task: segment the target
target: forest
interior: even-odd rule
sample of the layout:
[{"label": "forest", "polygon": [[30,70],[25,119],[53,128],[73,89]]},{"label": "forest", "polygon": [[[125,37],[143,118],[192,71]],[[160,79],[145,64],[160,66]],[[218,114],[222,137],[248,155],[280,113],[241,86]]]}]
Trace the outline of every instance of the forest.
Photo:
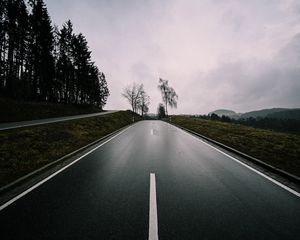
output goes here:
[{"label": "forest", "polygon": [[27,101],[38,101],[59,103],[84,104],[94,105],[101,108],[105,105],[109,94],[107,83],[104,73],[100,71],[91,58],[91,54],[86,37],[82,33],[74,34],[73,25],[70,20],[66,21],[61,28],[53,25],[46,6],[43,0],[0,0],[0,96]]}]

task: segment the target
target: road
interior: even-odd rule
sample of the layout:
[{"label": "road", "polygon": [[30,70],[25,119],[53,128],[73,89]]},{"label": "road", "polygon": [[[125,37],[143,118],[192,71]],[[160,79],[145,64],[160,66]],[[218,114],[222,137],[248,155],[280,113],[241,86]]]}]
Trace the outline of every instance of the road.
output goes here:
[{"label": "road", "polygon": [[17,122],[4,123],[0,123],[0,131],[5,130],[19,128],[33,126],[47,124],[60,122],[74,120],[78,119],[85,118],[93,117],[103,115],[109,114],[119,111],[117,110],[111,110],[107,111],[98,113],[86,114],[77,115],[64,117],[51,118],[34,120]]},{"label": "road", "polygon": [[170,240],[195,239],[300,239],[300,198],[261,175],[255,172],[191,135],[178,128],[160,121],[144,121],[136,124],[101,145],[96,149],[28,193],[0,211],[1,239],[147,239],[151,231],[150,239]]}]

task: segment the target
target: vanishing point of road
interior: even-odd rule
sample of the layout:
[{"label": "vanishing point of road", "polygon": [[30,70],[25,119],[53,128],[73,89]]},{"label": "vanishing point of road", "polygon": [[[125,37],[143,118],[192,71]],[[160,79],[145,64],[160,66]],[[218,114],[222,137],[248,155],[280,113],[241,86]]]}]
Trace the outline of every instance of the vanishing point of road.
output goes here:
[{"label": "vanishing point of road", "polygon": [[178,128],[160,121],[143,121],[135,124],[100,144],[73,164],[29,190],[21,196],[1,207],[0,218],[1,239],[154,239],[179,240],[200,239],[300,239],[300,195],[286,189],[227,155]]}]

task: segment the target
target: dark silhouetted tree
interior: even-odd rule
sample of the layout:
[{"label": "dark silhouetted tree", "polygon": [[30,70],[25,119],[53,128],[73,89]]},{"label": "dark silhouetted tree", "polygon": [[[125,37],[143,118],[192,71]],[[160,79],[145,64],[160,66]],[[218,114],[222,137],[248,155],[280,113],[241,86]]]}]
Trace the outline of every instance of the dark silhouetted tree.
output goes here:
[{"label": "dark silhouetted tree", "polygon": [[73,25],[69,19],[63,26],[59,33],[59,38],[58,42],[59,48],[59,56],[57,62],[57,75],[58,81],[62,87],[61,92],[61,101],[64,101],[66,103],[72,102],[74,95],[74,89],[73,85],[74,75],[74,67],[72,61],[72,45],[74,36],[73,35]]},{"label": "dark silhouetted tree", "polygon": [[81,33],[77,35],[73,33],[73,25],[70,20],[65,23],[60,30],[56,27],[52,27],[50,18],[45,4],[43,0],[29,0],[27,6],[24,0],[0,0],[0,94],[16,98],[56,102],[60,102],[82,104],[92,104],[101,108],[105,105],[109,94],[106,79],[104,73],[100,72],[91,59],[91,55],[86,38]]},{"label": "dark silhouetted tree", "polygon": [[54,42],[53,29],[51,25],[51,21],[47,9],[43,0],[30,0],[29,3],[32,8],[32,12],[29,17],[30,18],[31,30],[30,36],[31,40],[31,50],[29,58],[31,59],[32,70],[31,78],[32,88],[32,98],[36,99],[45,100],[52,100],[53,98],[54,61],[53,52]]},{"label": "dark silhouetted tree", "polygon": [[210,115],[211,120],[220,120],[221,119],[217,114],[213,113]]},{"label": "dark silhouetted tree", "polygon": [[107,83],[105,77],[105,75],[99,71],[97,67],[95,65],[91,65],[91,69],[90,71],[88,84],[91,85],[88,89],[92,90],[88,94],[88,102],[101,108],[106,104],[107,97],[109,96],[109,92],[107,87]]},{"label": "dark silhouetted tree", "polygon": [[23,80],[24,76],[25,64],[25,59],[27,46],[28,26],[28,15],[26,5],[23,0],[4,0],[0,2],[0,73],[0,91],[4,94],[13,97],[18,97],[24,93],[23,86],[24,88]]},{"label": "dark silhouetted tree", "polygon": [[163,104],[161,103],[160,103],[157,110],[157,115],[158,119],[161,119],[166,117],[165,108]]},{"label": "dark silhouetted tree", "polygon": [[6,89],[6,59],[7,43],[7,27],[8,23],[7,12],[7,6],[8,2],[7,0],[3,0],[1,1],[0,2],[0,93],[4,94]]},{"label": "dark silhouetted tree", "polygon": [[109,96],[109,92],[105,75],[104,73],[100,72],[98,76],[99,76],[99,84],[98,88],[99,90],[97,95],[97,99],[98,107],[99,105],[102,109],[105,104],[106,104],[108,96]]}]

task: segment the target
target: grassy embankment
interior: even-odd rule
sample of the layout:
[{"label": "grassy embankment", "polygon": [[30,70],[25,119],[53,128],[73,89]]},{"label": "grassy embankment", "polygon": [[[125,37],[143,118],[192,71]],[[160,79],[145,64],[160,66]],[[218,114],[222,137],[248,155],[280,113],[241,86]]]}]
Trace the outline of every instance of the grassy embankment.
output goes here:
[{"label": "grassy embankment", "polygon": [[27,102],[21,101],[5,98],[0,97],[0,123],[6,122],[10,122],[30,120],[57,117],[67,116],[92,113],[101,112],[99,108],[93,106],[81,105],[63,104],[40,102]]},{"label": "grassy embankment", "polygon": [[212,139],[213,139],[263,161],[269,164],[298,176],[300,176],[300,136],[298,135],[277,132],[249,127],[237,124],[227,123],[216,121],[199,119],[179,116],[172,117],[172,122],[181,126],[187,128]]},{"label": "grassy embankment", "polygon": [[[132,112],[128,111],[124,111],[111,114],[95,117],[45,125],[4,131],[0,131],[0,187],[55,160],[114,131],[132,123]],[[140,120],[139,115],[134,118]]]}]

